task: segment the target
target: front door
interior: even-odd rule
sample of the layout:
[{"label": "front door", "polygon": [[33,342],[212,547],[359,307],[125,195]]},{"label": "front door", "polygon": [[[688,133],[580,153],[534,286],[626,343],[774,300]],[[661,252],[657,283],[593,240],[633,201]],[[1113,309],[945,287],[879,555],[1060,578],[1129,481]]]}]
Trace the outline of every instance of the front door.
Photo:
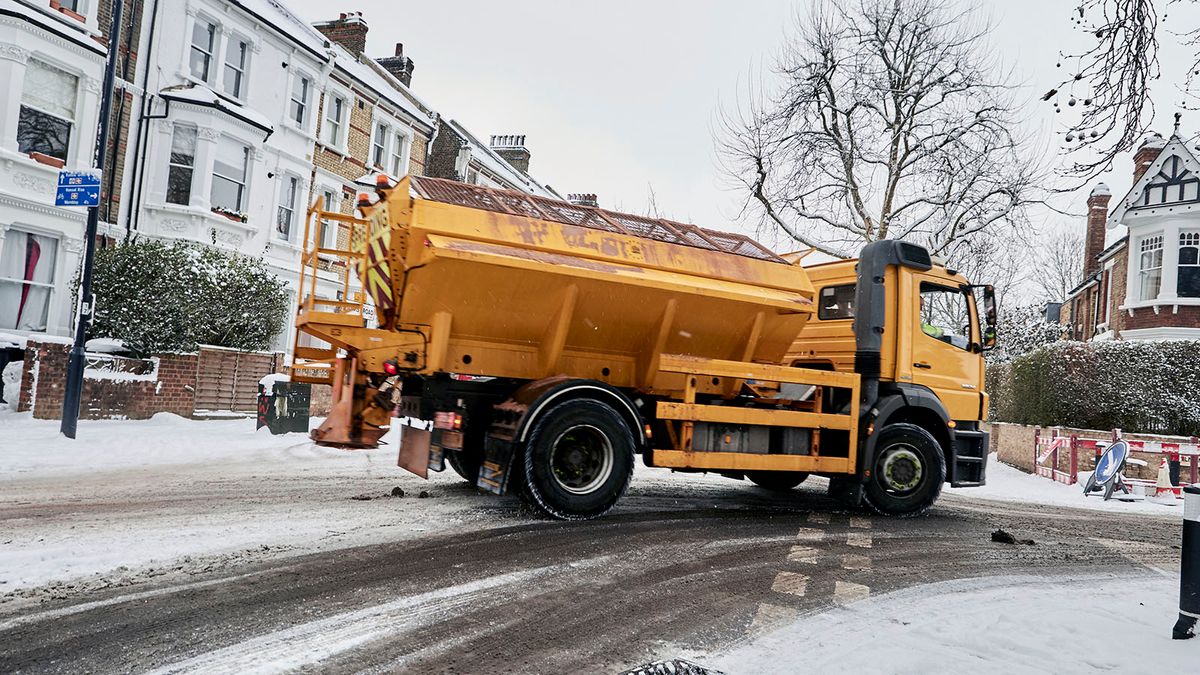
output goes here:
[{"label": "front door", "polygon": [[916,307],[919,314],[912,339],[912,369],[913,383],[933,389],[953,420],[978,420],[980,404],[979,355],[975,351],[980,338],[975,333],[974,306],[967,292],[942,280],[931,280],[914,274],[914,283],[918,284],[919,300]]}]

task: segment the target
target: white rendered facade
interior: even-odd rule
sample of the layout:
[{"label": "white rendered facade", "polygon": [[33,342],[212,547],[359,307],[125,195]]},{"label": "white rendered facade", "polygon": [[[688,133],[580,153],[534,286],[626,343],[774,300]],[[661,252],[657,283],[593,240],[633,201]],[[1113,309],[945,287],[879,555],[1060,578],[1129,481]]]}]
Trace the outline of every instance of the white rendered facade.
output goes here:
[{"label": "white rendered facade", "polygon": [[86,210],[80,207],[54,207],[58,170],[90,169],[93,165],[104,53],[93,37],[95,19],[83,20],[53,10],[48,3],[31,0],[0,0],[0,331],[24,334],[35,333],[70,334],[75,305],[69,291],[83,251]]}]

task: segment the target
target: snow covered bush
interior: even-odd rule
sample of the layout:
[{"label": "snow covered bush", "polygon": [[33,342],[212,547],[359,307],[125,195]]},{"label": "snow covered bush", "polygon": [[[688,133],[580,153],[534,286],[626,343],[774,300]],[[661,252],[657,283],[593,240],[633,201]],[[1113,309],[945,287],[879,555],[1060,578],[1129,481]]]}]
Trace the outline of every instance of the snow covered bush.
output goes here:
[{"label": "snow covered bush", "polygon": [[264,350],[283,328],[288,312],[288,296],[283,282],[266,268],[263,260],[188,242],[135,241],[96,250],[93,286],[97,301],[97,314],[89,336],[121,339],[135,355],[194,350],[199,343],[248,350]]},{"label": "snow covered bush", "polygon": [[1085,342],[1059,341],[1014,358],[1010,363],[988,366],[988,382],[993,420],[1047,426],[1055,425],[1097,429],[1121,428],[1128,431],[1200,436],[1200,341],[1128,342]]},{"label": "snow covered bush", "polygon": [[1045,321],[1044,308],[1038,305],[1026,305],[1010,309],[1004,308],[999,312],[996,347],[985,355],[988,365],[1010,362],[1017,357],[1030,352],[1041,346],[1059,341],[1063,333],[1063,327],[1058,323]]}]

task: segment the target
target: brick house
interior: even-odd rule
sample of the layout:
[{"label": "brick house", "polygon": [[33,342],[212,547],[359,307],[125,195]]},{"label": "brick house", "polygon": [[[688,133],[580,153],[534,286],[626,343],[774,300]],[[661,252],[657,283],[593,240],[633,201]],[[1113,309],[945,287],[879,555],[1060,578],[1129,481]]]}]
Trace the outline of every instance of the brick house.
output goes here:
[{"label": "brick house", "polygon": [[1133,185],[1110,210],[1111,190],[1101,183],[1089,195],[1082,282],[1068,294],[1059,316],[1069,338],[1081,340],[1116,340],[1200,339],[1200,163],[1177,134],[1166,140],[1155,133],[1144,138],[1136,153]]},{"label": "brick house", "polygon": [[[402,45],[396,44],[395,56],[375,60],[366,56],[368,26],[360,12],[348,12],[333,20],[313,24],[330,42],[334,66],[320,95],[317,115],[320,123],[313,153],[313,169],[310,179],[313,197],[324,196],[327,210],[353,211],[356,193],[373,185],[373,176],[379,172],[395,178],[409,174],[424,175],[428,148],[437,127],[437,114],[410,91],[414,67],[412,60],[403,55]],[[324,243],[335,244],[334,228],[323,228]]]},{"label": "brick house", "polygon": [[483,143],[457,121],[442,119],[430,152],[428,175],[479,185],[528,193],[555,199],[563,198],[549,186],[541,183],[528,174],[531,154],[525,146],[525,135],[492,135],[489,144]]}]

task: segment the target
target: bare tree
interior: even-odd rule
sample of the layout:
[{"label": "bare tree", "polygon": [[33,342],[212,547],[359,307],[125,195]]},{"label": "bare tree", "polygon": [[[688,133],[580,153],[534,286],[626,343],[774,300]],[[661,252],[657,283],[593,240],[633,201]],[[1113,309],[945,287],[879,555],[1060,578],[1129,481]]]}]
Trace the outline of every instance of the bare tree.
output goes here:
[{"label": "bare tree", "polygon": [[745,207],[765,228],[781,231],[800,244],[840,257],[853,256],[865,242],[899,237],[925,244],[935,253],[954,257],[968,240],[986,230],[1023,224],[1026,206],[1038,199],[1039,174],[1027,140],[1014,134],[1019,122],[1013,88],[984,43],[991,27],[976,21],[970,10],[953,10],[941,0],[859,0],[855,3],[821,1],[787,40],[773,72],[781,79],[778,88],[767,95],[752,87],[747,101],[722,116],[721,156],[727,174],[746,197]]},{"label": "bare tree", "polygon": [[1063,302],[1070,291],[1082,282],[1083,268],[1084,234],[1078,230],[1064,230],[1042,240],[1036,263],[1033,267],[1033,279],[1041,302]]},{"label": "bare tree", "polygon": [[[1064,112],[1063,153],[1072,155],[1075,159],[1064,166],[1062,173],[1080,181],[1071,185],[1072,189],[1108,170],[1117,156],[1130,150],[1145,133],[1154,117],[1154,103],[1149,94],[1152,82],[1160,76],[1158,55],[1160,21],[1155,0],[1081,0],[1073,10],[1071,19],[1075,28],[1088,36],[1089,46],[1075,53],[1062,54],[1057,67],[1065,69],[1061,81],[1041,98],[1045,101],[1052,101],[1058,114]],[[1157,0],[1157,4],[1175,4],[1175,0]],[[1190,38],[1194,45],[1197,37],[1193,32]]]}]

